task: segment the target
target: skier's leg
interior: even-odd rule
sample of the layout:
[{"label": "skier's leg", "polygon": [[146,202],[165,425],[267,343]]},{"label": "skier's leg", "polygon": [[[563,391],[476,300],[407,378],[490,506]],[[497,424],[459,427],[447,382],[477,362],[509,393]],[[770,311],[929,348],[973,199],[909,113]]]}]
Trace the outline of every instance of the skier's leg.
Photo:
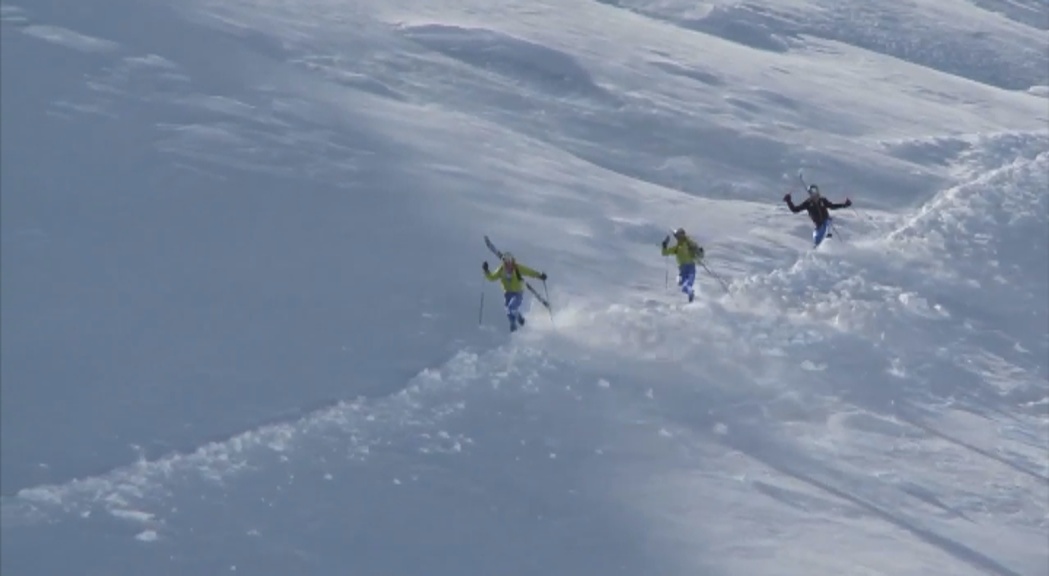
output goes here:
[{"label": "skier's leg", "polygon": [[829,229],[830,223],[830,219],[828,219],[819,226],[814,229],[813,234],[813,240],[814,246],[818,246],[822,243]]},{"label": "skier's leg", "polygon": [[504,306],[508,319],[510,323],[510,330],[512,331],[516,330],[516,319],[513,313],[511,304],[514,297],[514,292],[504,292]]},{"label": "skier's leg", "polygon": [[688,296],[689,303],[694,300],[694,285],[696,273],[696,267],[694,263],[690,263],[681,266],[679,270],[679,286],[681,287],[681,291]]},{"label": "skier's leg", "polygon": [[515,331],[517,328],[517,324],[521,316],[519,310],[520,307],[523,300],[523,296],[521,292],[506,292],[504,296],[507,316],[510,322],[510,327],[511,331]]},{"label": "skier's leg", "polygon": [[516,319],[520,326],[524,326],[525,320],[523,315],[520,310],[523,303],[523,292],[518,292],[512,302],[512,313],[516,315]]},{"label": "skier's leg", "polygon": [[525,320],[520,310],[523,303],[523,292],[518,292],[515,297],[512,303],[512,311],[516,316],[517,321],[522,327],[525,323]]}]

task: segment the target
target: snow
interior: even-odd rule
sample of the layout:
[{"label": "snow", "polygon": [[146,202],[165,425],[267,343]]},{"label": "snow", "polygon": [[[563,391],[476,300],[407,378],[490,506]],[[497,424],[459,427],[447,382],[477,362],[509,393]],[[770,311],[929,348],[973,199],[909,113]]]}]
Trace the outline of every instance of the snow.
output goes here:
[{"label": "snow", "polygon": [[32,36],[79,51],[89,52],[102,51],[110,51],[116,48],[115,43],[82,34],[61,27],[42,25],[44,26],[31,25],[22,27],[21,31],[25,34]]},{"label": "snow", "polygon": [[[518,2],[194,0],[169,6],[121,1],[88,10],[51,0],[2,5],[2,377],[0,481],[5,574],[276,574],[1049,575],[1049,122],[1045,2],[944,0],[896,4],[835,0]],[[529,299],[526,328],[509,335],[497,287],[481,278],[485,234],[549,276],[553,315]],[[657,247],[669,229],[683,225],[706,249],[710,271],[701,270],[698,301],[687,305]],[[835,237],[812,251],[808,217],[787,212],[779,198],[800,190],[799,171],[833,200],[852,198],[855,208],[837,212]]]}]

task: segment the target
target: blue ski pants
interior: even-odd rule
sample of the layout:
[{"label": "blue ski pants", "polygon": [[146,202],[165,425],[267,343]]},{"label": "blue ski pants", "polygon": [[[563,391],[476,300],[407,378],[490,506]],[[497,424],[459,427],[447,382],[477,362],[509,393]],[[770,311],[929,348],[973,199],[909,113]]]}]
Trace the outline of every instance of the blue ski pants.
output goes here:
[{"label": "blue ski pants", "polygon": [[523,292],[504,292],[504,303],[507,315],[512,325],[521,319],[521,314],[519,310],[523,302]]},{"label": "blue ski pants", "polygon": [[828,217],[822,224],[814,229],[812,239],[813,237],[814,246],[819,246],[830,231],[832,223],[832,219]]},{"label": "blue ski pants", "polygon": [[679,266],[678,285],[682,292],[688,295],[690,302],[694,299],[694,285],[696,278],[696,263],[687,263]]}]

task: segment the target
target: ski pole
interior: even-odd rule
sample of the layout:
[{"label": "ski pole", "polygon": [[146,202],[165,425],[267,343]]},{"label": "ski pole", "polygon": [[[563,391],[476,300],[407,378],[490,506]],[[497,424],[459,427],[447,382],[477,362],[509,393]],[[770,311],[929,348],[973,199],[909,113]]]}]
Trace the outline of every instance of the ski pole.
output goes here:
[{"label": "ski pole", "polygon": [[544,288],[544,294],[546,298],[548,305],[547,307],[551,322],[553,325],[553,317],[552,308],[549,304],[550,299],[549,296],[546,280],[542,280]]},{"label": "ski pole", "polygon": [[840,234],[833,221],[832,219],[831,222],[830,227],[834,235],[838,236],[841,241],[845,242],[844,238]]},{"label": "ski pole", "polygon": [[[524,282],[525,286],[532,294],[548,311],[550,315],[551,321],[553,324],[553,317],[552,310],[547,298],[544,298],[529,282]],[[545,281],[544,283],[544,291],[545,289]]]},{"label": "ski pole", "polygon": [[857,216],[865,219],[869,222],[874,223],[874,219],[870,215],[866,213],[861,213],[853,204],[851,207]]},{"label": "ski pole", "polygon": [[542,305],[548,309],[550,308],[550,305],[546,298],[544,298],[529,282],[524,282],[526,287],[532,294]]},{"label": "ski pole", "polygon": [[480,294],[479,315],[478,320],[479,326],[483,324],[484,294],[485,296],[483,289]]},{"label": "ski pole", "polygon": [[713,277],[718,281],[726,293],[729,293],[729,289],[727,283],[717,274],[713,271],[703,262],[700,262],[701,266]]}]

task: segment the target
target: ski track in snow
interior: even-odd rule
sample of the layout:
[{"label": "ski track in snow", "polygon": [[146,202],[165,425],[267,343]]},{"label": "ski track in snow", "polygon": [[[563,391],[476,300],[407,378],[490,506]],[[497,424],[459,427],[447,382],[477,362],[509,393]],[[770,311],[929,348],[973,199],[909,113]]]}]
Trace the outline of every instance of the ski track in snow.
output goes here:
[{"label": "ski track in snow", "polygon": [[[825,33],[844,21],[838,13],[806,21],[827,3],[795,1],[800,17],[733,2],[696,14],[683,3],[624,1],[573,7],[558,30],[549,26],[554,4],[465,2],[459,8],[416,2],[283,5],[247,1],[195,4],[196,17],[231,31],[252,30],[282,38],[292,73],[266,75],[270,97],[250,102],[199,91],[198,81],[176,61],[62,27],[35,23],[31,12],[5,4],[2,22],[42,42],[112,60],[87,78],[88,95],[50,103],[55,117],[116,116],[130,103],[194,111],[196,122],[157,121],[157,147],[188,169],[207,173],[219,166],[327,181],[353,179],[375,156],[351,135],[321,127],[345,97],[415,147],[421,167],[454,180],[468,174],[510,190],[494,199],[483,184],[448,202],[469,208],[495,228],[516,220],[548,232],[536,239],[520,229],[492,235],[498,245],[535,256],[572,246],[551,262],[554,320],[534,304],[526,331],[483,349],[465,349],[386,397],[343,400],[177,453],[147,458],[88,477],[24,488],[2,498],[4,531],[104,512],[140,527],[138,542],[162,541],[173,500],[202,484],[233,492],[241,478],[263,475],[323,452],[331,462],[364,464],[381,454],[414,454],[468,460],[487,441],[464,424],[490,404],[545,396],[583,405],[610,401],[619,413],[593,416],[603,422],[634,422],[631,432],[675,455],[609,480],[651,531],[672,541],[696,533],[707,545],[695,566],[713,561],[732,573],[775,574],[776,558],[821,573],[842,573],[858,562],[892,573],[963,573],[1032,574],[1049,561],[1043,546],[1049,530],[1049,431],[1047,194],[1049,134],[1030,125],[1046,121],[1043,97],[971,86],[971,99],[946,112],[941,101],[971,82],[952,77],[964,66],[921,42],[901,49],[881,34],[866,34],[859,47],[900,57],[919,51],[918,63],[943,73],[925,81],[914,65],[884,62]],[[818,250],[806,250],[807,220],[767,206],[793,185],[793,165],[803,165],[811,180],[850,182],[873,200],[837,214],[843,234]],[[662,263],[652,264],[665,221],[679,222],[681,210],[693,211],[715,270],[729,281],[728,294],[701,272],[701,301],[688,307],[661,283]],[[993,62],[1015,55],[1030,32],[1016,28],[1040,7],[1015,2],[993,25],[1016,34],[984,40],[971,56]],[[902,106],[858,96],[878,84],[848,85],[880,65],[900,79]],[[995,75],[971,79],[1015,90],[1036,86],[1035,65],[1012,60]],[[759,72],[684,59],[697,30],[713,58],[751,58]],[[936,190],[913,205],[903,192],[874,199],[882,169],[902,169],[892,182],[907,190]],[[900,545],[900,560],[849,544],[848,531]],[[811,68],[814,86],[840,90],[809,107],[796,76]],[[591,436],[559,439],[569,451],[600,453],[611,448]],[[850,559],[813,559],[812,542],[849,547]],[[980,27],[979,2],[967,5],[954,25],[962,31]],[[359,16],[377,26],[338,40],[341,24]],[[841,54],[860,59],[851,71],[830,73]],[[662,90],[647,90],[643,71],[661,70]],[[810,127],[818,112],[837,121],[823,134]],[[488,305],[489,333],[504,329],[496,305]],[[639,142],[627,136],[647,124],[661,135]],[[865,7],[856,26],[889,16]],[[794,152],[793,134],[811,139],[808,149]],[[679,153],[698,132],[700,153]],[[383,52],[352,60],[339,50]],[[447,135],[460,135],[462,149],[449,151]],[[739,156],[752,147],[775,160]],[[301,101],[287,90],[305,79]],[[735,188],[730,182],[754,171],[754,177]],[[645,56],[613,47],[625,41]],[[470,89],[475,103],[456,103]],[[848,153],[833,150],[854,138]],[[306,118],[314,129],[294,130]]]}]

